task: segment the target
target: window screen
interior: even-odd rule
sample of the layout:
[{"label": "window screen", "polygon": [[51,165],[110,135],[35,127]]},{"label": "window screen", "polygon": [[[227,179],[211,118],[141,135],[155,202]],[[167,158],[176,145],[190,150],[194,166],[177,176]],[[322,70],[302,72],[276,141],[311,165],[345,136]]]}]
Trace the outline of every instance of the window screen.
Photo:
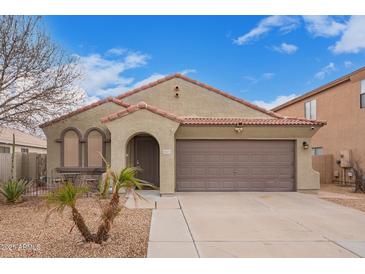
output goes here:
[{"label": "window screen", "polygon": [[91,167],[101,167],[103,162],[101,157],[100,154],[102,154],[103,143],[102,136],[98,131],[94,130],[88,134],[87,146],[88,152],[87,157],[88,155],[88,166]]},{"label": "window screen", "polygon": [[10,153],[10,147],[0,146],[0,153]]},{"label": "window screen", "polygon": [[311,100],[313,101],[306,102],[305,105],[305,116],[308,120],[309,119],[315,120],[316,118],[316,100]]},{"label": "window screen", "polygon": [[64,136],[64,166],[67,167],[78,167],[79,165],[79,138],[78,134],[74,131],[72,130],[68,130]]},{"label": "window screen", "polygon": [[323,155],[323,148],[321,147],[316,147],[312,148],[312,155],[318,156],[319,155]]}]

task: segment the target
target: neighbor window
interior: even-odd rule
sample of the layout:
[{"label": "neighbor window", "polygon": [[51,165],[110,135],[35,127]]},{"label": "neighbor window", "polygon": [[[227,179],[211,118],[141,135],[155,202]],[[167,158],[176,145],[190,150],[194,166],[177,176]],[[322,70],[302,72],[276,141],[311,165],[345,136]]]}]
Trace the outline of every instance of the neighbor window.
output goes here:
[{"label": "neighbor window", "polygon": [[80,163],[79,162],[80,157],[79,152],[80,154],[79,147],[80,143],[79,136],[74,130],[69,130],[64,134],[63,139],[63,149],[64,149],[63,153],[64,161],[63,163],[64,167],[78,167]]},{"label": "neighbor window", "polygon": [[102,167],[103,163],[102,157],[101,156],[103,152],[103,138],[102,134],[98,131],[97,130],[93,130],[88,133],[87,140],[87,166],[90,167]]},{"label": "neighbor window", "polygon": [[360,99],[360,108],[365,108],[365,80],[362,80],[361,83]]},{"label": "neighbor window", "polygon": [[323,155],[323,148],[321,147],[313,147],[312,150],[312,155],[316,156],[321,155]]},{"label": "neighbor window", "polygon": [[313,101],[306,102],[305,105],[305,117],[306,119],[310,119],[315,120],[316,118],[316,100],[311,100]]},{"label": "neighbor window", "polygon": [[28,153],[29,151],[29,149],[27,148],[21,148],[21,152],[24,153]]},{"label": "neighbor window", "polygon": [[0,146],[0,153],[10,153],[10,147]]}]

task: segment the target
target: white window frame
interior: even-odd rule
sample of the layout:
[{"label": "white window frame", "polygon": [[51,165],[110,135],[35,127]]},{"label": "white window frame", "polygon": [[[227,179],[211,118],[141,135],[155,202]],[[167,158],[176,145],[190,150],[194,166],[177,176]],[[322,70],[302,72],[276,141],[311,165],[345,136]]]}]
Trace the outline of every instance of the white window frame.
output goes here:
[{"label": "white window frame", "polygon": [[312,147],[312,155],[315,156],[323,155],[323,147]]},{"label": "white window frame", "polygon": [[360,108],[365,108],[365,104],[362,104],[363,101],[365,101],[365,99],[362,98],[365,97],[365,80],[361,80],[360,95]]},{"label": "white window frame", "polygon": [[305,102],[304,106],[305,118],[308,119],[315,120],[316,118],[316,99],[313,99],[313,100]]},{"label": "white window frame", "polygon": [[6,146],[0,146],[1,151],[0,152],[1,153],[10,153],[10,147]]}]

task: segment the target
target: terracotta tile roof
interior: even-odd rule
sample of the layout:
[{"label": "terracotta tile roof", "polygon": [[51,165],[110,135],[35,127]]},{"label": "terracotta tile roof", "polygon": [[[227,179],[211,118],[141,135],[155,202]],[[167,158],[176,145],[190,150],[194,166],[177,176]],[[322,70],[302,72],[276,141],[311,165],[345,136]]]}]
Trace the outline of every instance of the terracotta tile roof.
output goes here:
[{"label": "terracotta tile roof", "polygon": [[296,118],[283,118],[273,119],[251,118],[227,117],[184,117],[182,125],[247,125],[245,126],[254,125],[291,126],[303,125],[316,126],[322,126],[327,123],[324,121],[311,120]]},{"label": "terracotta tile roof", "polygon": [[272,109],[272,111],[277,111],[282,109],[295,103],[305,99],[309,97],[325,91],[335,86],[345,82],[350,81],[353,76],[361,72],[365,71],[365,67],[363,67],[359,69],[339,78],[315,89],[295,98]]},{"label": "terracotta tile roof", "polygon": [[38,126],[41,128],[43,128],[55,123],[71,117],[75,115],[85,111],[96,107],[108,102],[112,102],[126,108],[130,106],[130,104],[128,104],[116,98],[110,97],[103,99],[93,103],[80,108],[73,111],[57,118],[47,122],[40,125]]},{"label": "terracotta tile roof", "polygon": [[154,113],[179,123],[183,125],[262,125],[285,126],[294,126],[298,125],[311,126],[322,126],[327,123],[324,121],[310,120],[298,118],[290,118],[286,117],[280,118],[272,118],[268,119],[258,118],[225,117],[180,117],[176,115],[163,110],[153,106],[151,106],[144,102],[139,102],[138,104],[130,106],[124,110],[111,114],[105,117],[101,118],[101,122],[106,123],[118,119],[142,109],[148,110]]},{"label": "terracotta tile roof", "polygon": [[104,123],[109,122],[135,112],[142,109],[145,109],[153,113],[157,114],[161,116],[180,123],[184,121],[183,120],[177,116],[173,114],[153,106],[151,106],[146,103],[142,101],[143,102],[140,102],[135,105],[131,105],[124,110],[111,114],[105,117],[101,118],[101,122]]},{"label": "terracotta tile roof", "polygon": [[122,94],[117,97],[118,99],[122,99],[132,95],[139,92],[147,89],[157,85],[161,83],[165,82],[174,78],[179,78],[206,89],[221,95],[230,99],[237,102],[254,109],[258,111],[262,112],[276,118],[281,117],[281,115],[275,113],[248,102],[240,98],[238,98],[228,93],[222,91],[218,89],[201,82],[197,81],[186,76],[178,73],[177,74],[173,74],[160,79],[132,90]]},{"label": "terracotta tile roof", "polygon": [[23,146],[42,148],[46,149],[47,148],[47,144],[46,140],[27,133],[14,129],[0,127],[0,143],[5,144],[11,145],[13,141],[13,132],[15,136],[15,141],[16,145]]}]

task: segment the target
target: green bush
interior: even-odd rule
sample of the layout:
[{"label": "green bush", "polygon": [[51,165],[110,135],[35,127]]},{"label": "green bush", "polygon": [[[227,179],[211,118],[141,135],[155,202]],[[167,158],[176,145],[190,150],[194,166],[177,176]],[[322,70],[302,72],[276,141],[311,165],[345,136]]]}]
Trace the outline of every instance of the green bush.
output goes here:
[{"label": "green bush", "polygon": [[0,191],[1,194],[5,197],[6,201],[10,203],[14,203],[20,201],[22,196],[26,190],[26,189],[28,182],[23,180],[10,180],[1,186]]}]

